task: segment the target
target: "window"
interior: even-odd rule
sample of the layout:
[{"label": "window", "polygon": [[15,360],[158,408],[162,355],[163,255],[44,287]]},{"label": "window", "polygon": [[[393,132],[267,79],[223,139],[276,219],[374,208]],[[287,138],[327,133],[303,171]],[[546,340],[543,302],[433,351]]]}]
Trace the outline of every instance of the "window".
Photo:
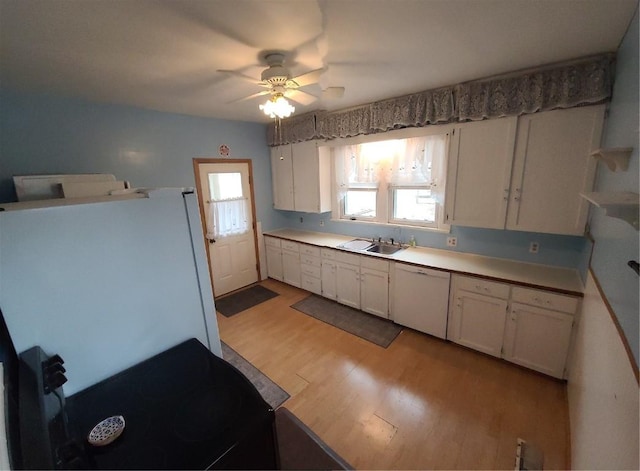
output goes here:
[{"label": "window", "polygon": [[363,143],[334,147],[335,167],[334,177],[339,207],[339,217],[343,219],[428,227],[439,229],[443,228],[442,213],[445,177],[444,173],[448,141],[448,135],[443,133],[425,136]]},{"label": "window", "polygon": [[207,201],[209,214],[207,220],[207,238],[214,239],[247,233],[250,229],[248,223],[247,213],[249,209],[248,200],[243,194],[241,172],[208,173],[209,187],[211,200]]}]

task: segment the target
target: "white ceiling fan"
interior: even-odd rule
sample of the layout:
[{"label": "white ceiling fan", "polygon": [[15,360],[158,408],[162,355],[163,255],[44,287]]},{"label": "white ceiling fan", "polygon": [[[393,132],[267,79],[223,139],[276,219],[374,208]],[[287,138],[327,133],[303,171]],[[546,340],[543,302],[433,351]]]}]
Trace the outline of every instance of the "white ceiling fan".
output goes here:
[{"label": "white ceiling fan", "polygon": [[[218,70],[218,72],[240,77],[266,89],[245,97],[231,101],[236,102],[250,100],[261,96],[270,95],[269,102],[276,103],[279,99],[283,106],[288,105],[294,111],[293,107],[281,99],[285,97],[303,105],[308,105],[316,101],[318,97],[299,88],[320,82],[321,75],[327,69],[321,68],[293,77],[289,69],[284,65],[287,53],[281,51],[267,51],[261,54],[261,60],[269,66],[261,72],[261,80],[257,80],[249,76],[236,71],[228,70]],[[322,91],[324,98],[332,99],[341,97],[344,93],[344,87],[329,87]],[[259,106],[266,114],[270,114],[266,108],[271,107],[267,104]]]}]

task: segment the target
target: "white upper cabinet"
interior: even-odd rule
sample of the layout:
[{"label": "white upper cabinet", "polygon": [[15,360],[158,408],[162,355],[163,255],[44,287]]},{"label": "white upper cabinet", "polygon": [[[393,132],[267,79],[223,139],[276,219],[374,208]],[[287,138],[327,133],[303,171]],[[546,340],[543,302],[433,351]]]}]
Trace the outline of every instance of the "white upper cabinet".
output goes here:
[{"label": "white upper cabinet", "polygon": [[294,210],[293,179],[293,166],[291,145],[284,145],[271,148],[271,157],[272,179],[274,209],[290,210]]},{"label": "white upper cabinet", "polygon": [[599,147],[604,117],[604,105],[598,105],[530,114],[517,118],[513,117],[461,124],[455,128],[449,152],[448,181],[445,206],[446,222],[453,225],[571,235],[583,235],[588,213],[588,203],[579,195],[592,189],[597,161],[589,154]]},{"label": "white upper cabinet", "polygon": [[330,149],[326,147],[319,147],[316,141],[299,142],[271,148],[271,156],[274,208],[278,209],[314,213],[327,212],[331,210],[330,187]]},{"label": "white upper cabinet", "polygon": [[315,213],[331,211],[330,180],[330,149],[326,147],[318,147],[316,140],[292,144],[293,166],[294,206],[296,211]]},{"label": "white upper cabinet", "polygon": [[604,117],[605,105],[599,105],[538,113],[520,117],[517,137],[506,229],[572,235],[583,235],[588,214],[588,202],[580,196],[580,192],[587,192],[592,189],[597,161],[589,154],[599,147]]},{"label": "white upper cabinet", "polygon": [[445,208],[446,214],[445,220],[448,224],[488,228],[504,229],[509,197],[509,189],[516,131],[517,117],[511,117],[463,124],[455,128],[452,138],[449,155],[448,179]]}]

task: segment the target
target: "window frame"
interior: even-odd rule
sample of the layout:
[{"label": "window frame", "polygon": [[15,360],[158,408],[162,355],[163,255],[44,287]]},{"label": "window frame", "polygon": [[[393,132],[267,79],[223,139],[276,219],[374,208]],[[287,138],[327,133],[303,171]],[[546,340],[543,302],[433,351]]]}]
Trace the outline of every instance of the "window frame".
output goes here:
[{"label": "window frame", "polygon": [[388,224],[416,227],[439,229],[438,219],[441,212],[439,209],[440,206],[436,200],[435,207],[435,214],[433,222],[410,219],[395,218],[396,197],[395,192],[396,190],[411,189],[420,190],[418,189],[432,190],[432,184],[420,185],[413,185],[388,185],[388,202],[389,206],[388,219]]},{"label": "window frame", "polygon": [[440,186],[444,186],[444,190],[441,195],[443,202],[436,201],[435,219],[433,223],[393,218],[393,190],[399,188],[420,187],[434,190],[431,184],[422,185],[410,184],[406,185],[392,184],[383,180],[377,186],[377,200],[376,217],[354,217],[346,215],[344,198],[339,193],[353,189],[376,189],[372,186],[365,188],[360,184],[349,185],[341,190],[337,189],[336,160],[332,153],[331,166],[331,181],[333,205],[331,220],[337,222],[347,222],[359,224],[373,224],[394,227],[408,227],[433,232],[450,232],[450,225],[445,222],[444,198],[446,194],[447,170],[453,125],[435,125],[423,128],[410,128],[390,131],[373,135],[358,136],[351,138],[339,138],[331,141],[330,147],[335,147],[390,140],[439,135],[448,135],[447,145],[443,162],[442,182]]}]

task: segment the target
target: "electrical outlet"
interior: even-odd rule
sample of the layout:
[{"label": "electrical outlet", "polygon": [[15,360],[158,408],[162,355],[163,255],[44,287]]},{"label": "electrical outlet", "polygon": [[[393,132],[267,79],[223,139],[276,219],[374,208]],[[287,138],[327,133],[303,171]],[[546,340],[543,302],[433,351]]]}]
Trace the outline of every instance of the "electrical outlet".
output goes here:
[{"label": "electrical outlet", "polygon": [[324,226],[324,221],[322,218],[319,222],[320,227],[321,226]]},{"label": "electrical outlet", "polygon": [[539,243],[537,242],[532,242],[530,243],[529,252],[534,254],[538,253],[539,249]]},{"label": "electrical outlet", "polygon": [[451,236],[452,237],[447,237],[447,246],[454,247],[458,246],[457,245],[457,237]]},{"label": "electrical outlet", "polygon": [[299,219],[300,223],[303,223],[304,221],[303,217],[300,217]]}]

